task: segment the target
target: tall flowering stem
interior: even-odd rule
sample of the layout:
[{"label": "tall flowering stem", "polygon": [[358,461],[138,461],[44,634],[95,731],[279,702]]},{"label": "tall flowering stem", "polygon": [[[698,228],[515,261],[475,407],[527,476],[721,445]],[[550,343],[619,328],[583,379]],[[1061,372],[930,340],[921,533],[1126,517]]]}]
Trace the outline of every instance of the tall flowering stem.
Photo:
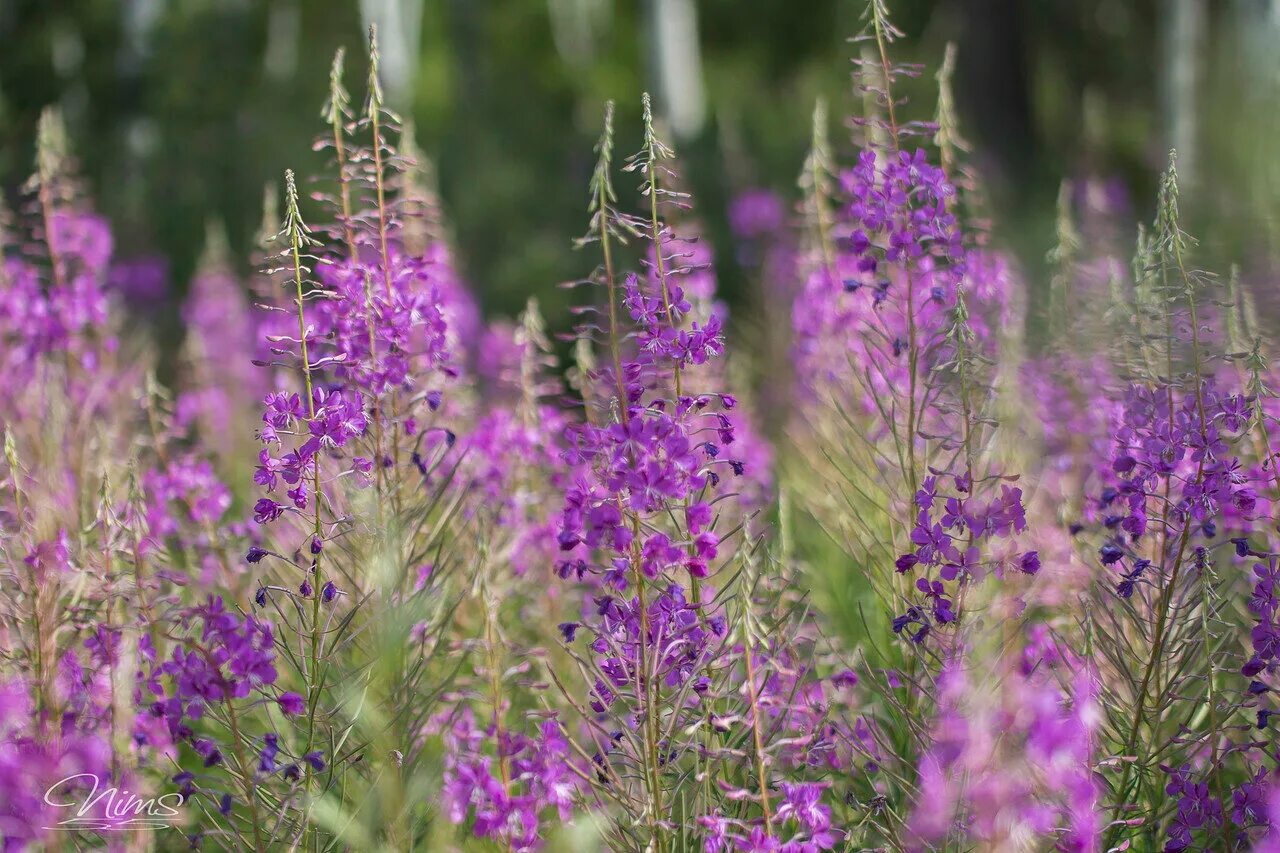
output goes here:
[{"label": "tall flowering stem", "polygon": [[[351,182],[348,173],[345,121],[348,115],[349,96],[342,82],[345,50],[340,47],[335,53],[330,75],[330,94],[321,115],[331,125],[340,197],[340,220],[347,249],[347,259],[354,264],[360,259],[352,217]],[[369,272],[365,270],[362,275],[364,298],[365,325],[367,333],[370,368],[376,374],[378,370],[378,346],[375,325],[374,300]],[[375,475],[379,493],[383,491],[385,472],[381,463],[384,455],[384,418],[374,417],[375,445],[374,449]],[[376,82],[376,46],[371,29],[371,82]],[[376,501],[377,511],[381,520],[382,502]],[[380,218],[380,236],[386,227]],[[379,143],[375,131],[375,146]]]},{"label": "tall flowering stem", "polygon": [[57,289],[64,288],[66,279],[65,261],[60,250],[59,224],[56,220],[57,184],[64,168],[63,163],[67,145],[66,130],[59,112],[50,108],[43,111],[39,120],[37,150],[37,170],[35,176],[46,244],[48,249],[53,286]]},{"label": "tall flowering stem", "polygon": [[[295,180],[292,170],[287,170],[285,175],[286,191],[285,225],[282,233],[289,241],[293,269],[303,377],[307,402],[308,419],[313,422],[316,418],[315,397],[312,379],[312,367],[307,341],[309,331],[305,317],[302,249],[317,244],[301,217]],[[316,717],[322,680],[320,672],[322,644],[321,593],[324,583],[321,567],[321,552],[313,555],[310,571],[314,577],[314,591],[311,597],[311,635],[306,746],[303,753],[311,753],[315,738]],[[313,541],[320,541],[322,535],[320,461],[318,457],[312,460],[313,488]]]},{"label": "tall flowering stem", "polygon": [[[1171,610],[1193,529],[1188,520],[1176,525],[1170,513],[1174,506],[1170,498],[1171,479],[1166,485],[1162,523],[1163,536],[1159,556],[1160,566],[1171,566],[1157,603],[1153,639],[1135,701],[1135,714],[1124,744],[1125,754],[1132,754],[1148,713],[1148,702],[1153,699],[1156,708],[1162,705],[1162,695],[1151,696],[1157,671],[1165,662],[1165,645],[1171,621]],[[1193,385],[1194,416],[1197,420],[1200,440],[1208,443],[1209,437],[1203,393],[1204,379],[1202,371],[1195,287],[1188,273],[1182,257],[1188,238],[1181,230],[1178,215],[1178,186],[1174,163],[1177,156],[1171,152],[1169,167],[1162,177],[1156,224],[1156,249],[1165,260],[1161,272],[1168,292],[1168,270],[1170,266],[1183,278],[1178,293],[1167,296],[1170,302],[1179,296],[1185,299],[1191,322],[1192,370],[1188,380]],[[1164,389],[1170,414],[1174,409],[1173,362],[1175,350],[1170,306],[1165,311],[1168,333],[1166,345],[1169,368],[1169,379]],[[1204,478],[1207,456],[1201,456],[1191,482],[1192,488],[1199,488]],[[1119,788],[1122,803],[1128,795],[1131,764],[1126,764]],[[1177,547],[1171,551],[1170,541],[1176,535]],[[1113,827],[1108,839],[1114,838],[1118,828]]]},{"label": "tall flowering stem", "polygon": [[[658,824],[664,811],[659,748],[659,718],[661,703],[660,682],[654,677],[656,662],[650,663],[652,652],[646,639],[651,633],[650,614],[646,591],[646,579],[641,563],[641,520],[636,512],[627,512],[633,531],[629,550],[633,581],[636,589],[641,641],[638,650],[638,685],[643,693],[643,703],[638,710],[645,727],[645,770],[648,775],[651,804],[650,826],[652,842],[659,853],[665,849],[665,841]],[[652,213],[651,224],[663,301],[669,313],[670,303],[659,238],[660,226],[657,217],[657,191],[656,177],[657,161],[664,151],[656,140],[648,93],[643,96],[645,131],[643,160],[632,160],[633,165],[643,162],[647,179],[645,191],[649,197]],[[626,389],[616,402],[619,421],[624,423],[629,416],[630,393]],[[620,351],[619,328],[615,325],[610,328],[611,350]],[[680,366],[674,368],[675,388],[680,389]],[[616,289],[610,296],[611,311],[616,293]],[[606,160],[602,166],[607,170],[610,164]],[[620,382],[623,375],[620,370],[618,374]],[[622,495],[618,504],[622,507]]]},{"label": "tall flowering stem", "polygon": [[602,132],[595,148],[597,161],[591,178],[589,212],[592,218],[592,229],[595,238],[599,241],[604,268],[603,272],[607,290],[609,328],[607,332],[608,344],[612,361],[612,373],[617,392],[617,406],[624,407],[627,397],[621,357],[621,336],[618,315],[619,298],[613,256],[612,239],[624,239],[618,224],[619,220],[614,210],[618,199],[612,185],[613,122],[615,106],[613,101],[608,101],[605,106]]},{"label": "tall flowering stem", "polygon": [[[645,175],[644,195],[648,197],[650,238],[653,246],[653,256],[665,313],[671,326],[675,331],[675,315],[672,309],[671,293],[668,286],[663,228],[659,215],[659,196],[668,191],[659,187],[659,170],[663,168],[660,161],[673,157],[673,153],[659,138],[655,129],[650,95],[646,91],[642,98],[642,120],[644,127],[644,141],[642,150],[633,163],[643,167]],[[673,367],[674,387],[677,398],[682,397],[682,365],[677,361]]]},{"label": "tall flowering stem", "polygon": [[759,701],[762,687],[757,680],[755,659],[757,648],[763,645],[757,641],[750,598],[753,585],[748,577],[748,591],[744,596],[741,637],[745,678],[744,691],[747,697],[750,714],[756,774],[766,837],[773,838],[773,815],[770,807],[769,780],[765,765],[766,759],[765,747],[766,733]]},{"label": "tall flowering stem", "polygon": [[384,163],[384,143],[381,124],[384,107],[379,71],[380,54],[378,49],[376,24],[369,27],[369,54],[370,58],[369,87],[365,116],[370,125],[372,136],[372,153],[374,160],[374,175],[378,221],[378,236],[384,282],[388,300],[392,299],[393,289],[388,237],[389,229]]},{"label": "tall flowering stem", "polygon": [[[606,103],[602,133],[596,145],[597,161],[592,180],[591,210],[595,232],[601,247],[609,315],[608,344],[613,365],[612,373],[617,392],[613,407],[614,416],[621,420],[626,420],[630,399],[621,355],[622,337],[618,316],[619,295],[612,251],[612,239],[624,240],[622,228],[629,228],[613,209],[617,200],[611,178],[614,104],[610,100]],[[650,800],[649,822],[652,843],[661,845],[657,822],[661,813],[661,786],[657,759],[656,704],[650,675],[648,643],[640,642],[638,650],[638,684],[643,692],[642,704],[639,710],[644,740],[644,777]],[[641,637],[647,637],[650,632],[645,582],[639,559],[639,518],[626,509],[620,494],[617,498],[618,511],[630,519],[634,541],[627,551],[633,579],[637,592]]]},{"label": "tall flowering stem", "polygon": [[[658,208],[660,194],[666,191],[659,187],[660,161],[674,156],[659,138],[655,129],[650,95],[646,92],[642,97],[642,118],[644,133],[642,150],[628,163],[628,168],[642,168],[645,177],[642,192],[649,201],[649,235],[652,242],[654,263],[664,311],[671,330],[675,332],[675,322],[667,276],[663,230]],[[648,736],[649,762],[653,776],[653,807],[655,819],[663,813],[662,788],[658,755],[659,725],[657,710],[661,705],[660,682],[646,674],[644,678],[646,689],[653,692],[646,697],[645,718],[651,729]],[[641,617],[641,634],[646,637],[650,630],[645,591],[645,579],[640,560],[640,520],[633,514],[634,539],[632,545],[632,561]],[[682,395],[682,368],[678,360],[672,368],[674,390],[677,402]],[[691,590],[695,601],[700,600],[699,581],[695,575],[691,580]],[[645,659],[648,654],[641,643],[641,673],[649,672]],[[625,403],[620,399],[619,408],[625,410]],[[659,840],[659,851],[663,849]]]},{"label": "tall flowering stem", "polygon": [[223,691],[223,699],[227,714],[232,744],[238,767],[238,773],[241,778],[247,803],[250,809],[250,817],[255,850],[262,853],[266,850],[262,836],[262,827],[258,802],[258,795],[254,786],[253,772],[244,752],[244,740],[232,696],[229,689]]},{"label": "tall flowering stem", "polygon": [[[592,238],[613,248],[627,235],[649,238],[640,270],[616,282],[612,254],[591,279],[613,303],[607,330],[583,321],[578,339],[610,347],[610,365],[589,371],[578,381],[589,410],[583,420],[565,429],[566,461],[574,472],[565,494],[558,539],[562,554],[556,571],[587,595],[581,619],[562,623],[564,653],[582,671],[590,693],[582,699],[553,671],[553,679],[587,730],[580,748],[594,772],[584,780],[599,799],[617,803],[620,813],[608,823],[611,846],[647,846],[655,851],[683,849],[693,830],[711,850],[719,844],[811,844],[820,851],[836,843],[819,785],[799,785],[780,802],[771,768],[787,750],[773,739],[774,728],[793,724],[777,720],[781,694],[809,687],[809,673],[778,675],[791,648],[790,631],[769,632],[738,626],[734,600],[749,608],[754,585],[742,579],[753,547],[731,544],[747,524],[738,516],[749,503],[729,489],[733,480],[749,476],[738,399],[722,390],[695,390],[695,381],[716,387],[727,375],[714,366],[724,353],[722,308],[714,303],[708,250],[662,220],[663,206],[684,207],[683,196],[664,185],[676,181],[662,161],[672,156],[657,135],[651,104],[641,110],[647,132],[640,151],[627,161],[626,170],[641,173],[642,216],[633,217],[614,208],[608,177],[611,130],[606,130],[592,190]],[[751,751],[750,766],[742,766],[741,746]],[[604,314],[604,309],[583,308],[583,315]]]},{"label": "tall flowering stem", "polygon": [[335,53],[330,72],[330,94],[322,110],[322,118],[331,125],[340,195],[341,225],[349,258],[355,259],[357,252],[354,224],[352,220],[351,188],[347,168],[346,134],[344,124],[348,114],[349,96],[343,84],[344,49],[340,47]]},{"label": "tall flowering stem", "polygon": [[[896,72],[889,59],[888,45],[901,34],[890,21],[884,0],[871,0],[869,9],[876,48],[879,56],[883,88],[879,93],[887,116],[890,146],[887,151],[889,157],[895,157],[901,149],[901,140],[896,111],[897,107],[893,90],[893,80]],[[907,459],[907,477],[910,490],[914,492],[918,485],[916,462],[917,377],[920,353],[917,335],[914,286],[911,264],[904,265],[906,284],[907,352],[908,360],[908,410],[905,432]]]},{"label": "tall flowering stem", "polygon": [[819,98],[815,104],[812,119],[810,148],[798,184],[804,195],[806,216],[815,224],[816,240],[824,274],[834,281],[838,278],[832,234],[833,227],[829,208],[832,182],[833,166],[829,139],[827,109],[825,101]]}]

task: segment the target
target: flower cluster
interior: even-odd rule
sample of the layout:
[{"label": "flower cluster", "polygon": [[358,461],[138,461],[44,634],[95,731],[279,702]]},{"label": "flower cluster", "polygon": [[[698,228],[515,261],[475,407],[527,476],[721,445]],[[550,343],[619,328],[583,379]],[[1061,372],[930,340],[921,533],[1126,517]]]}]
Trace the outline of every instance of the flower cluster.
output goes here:
[{"label": "flower cluster", "polygon": [[471,818],[473,830],[478,837],[499,840],[515,851],[537,851],[545,837],[546,812],[553,812],[562,821],[569,819],[581,782],[573,767],[576,762],[559,723],[554,719],[543,721],[534,737],[506,733],[498,742],[496,757],[484,753],[484,745],[492,739],[495,732],[478,730],[469,711],[464,713],[445,731],[446,762],[444,770],[442,795],[448,820],[458,825]]},{"label": "flower cluster", "polygon": [[362,391],[375,397],[392,388],[423,392],[439,389],[415,388],[415,383],[432,379],[438,370],[447,369],[450,359],[446,335],[447,327],[436,266],[425,258],[412,256],[397,247],[389,247],[385,268],[382,258],[368,250],[355,259],[345,258],[323,262],[316,268],[327,297],[317,302],[309,318],[316,326],[314,335],[333,343],[335,374]]},{"label": "flower cluster", "polygon": [[928,163],[924,150],[884,154],[865,148],[854,168],[839,175],[841,202],[828,241],[833,245],[817,255],[792,311],[797,378],[814,393],[835,395],[871,413],[878,411],[876,400],[906,395],[913,377],[946,360],[947,336],[960,288],[965,288],[971,303],[984,309],[969,318],[975,337],[989,344],[994,334],[984,317],[999,318],[1007,301],[1008,271],[996,255],[967,247],[952,208],[956,191],[941,169]]},{"label": "flower cluster", "polygon": [[142,478],[148,501],[147,516],[148,529],[153,536],[164,538],[174,536],[187,525],[211,531],[219,524],[231,505],[231,493],[215,474],[209,461],[188,455],[184,455],[170,461],[166,466],[147,471]]},{"label": "flower cluster", "polygon": [[185,644],[176,646],[168,659],[158,664],[148,678],[147,688],[157,699],[151,704],[151,713],[165,719],[174,739],[189,739],[208,765],[220,761],[220,753],[212,742],[195,738],[190,724],[203,718],[208,711],[236,699],[243,699],[274,684],[277,679],[273,627],[250,616],[241,616],[228,610],[224,601],[216,597],[186,613],[184,621],[200,624],[200,631]]},{"label": "flower cluster", "polygon": [[1112,534],[1099,550],[1101,562],[1123,572],[1117,587],[1122,597],[1130,597],[1136,585],[1147,582],[1152,560],[1136,550],[1148,535],[1181,535],[1184,550],[1191,535],[1214,540],[1220,524],[1247,534],[1249,521],[1258,513],[1259,497],[1252,478],[1228,444],[1237,439],[1250,422],[1250,402],[1238,395],[1223,395],[1207,382],[1192,391],[1182,392],[1180,403],[1174,391],[1133,386],[1126,392],[1122,420],[1115,434],[1115,448],[1110,468],[1116,485],[1105,487],[1098,499],[1102,526]]},{"label": "flower cluster", "polygon": [[[980,546],[987,540],[1010,538],[1026,529],[1026,521],[1021,489],[1002,484],[999,495],[986,501],[971,496],[972,482],[967,474],[949,478],[954,484],[954,497],[939,497],[939,477],[932,473],[923,482],[914,499],[919,512],[909,538],[915,550],[896,559],[896,571],[905,574],[921,569],[937,573],[938,580],[917,578],[917,589],[926,597],[933,620],[938,624],[952,623],[958,614],[942,583],[965,579],[981,580],[989,570],[999,571],[1007,564],[1028,575],[1034,575],[1040,568],[1039,554],[1033,550],[994,560],[983,560]],[[910,623],[920,623],[911,638],[918,643],[928,634],[928,626],[918,608],[913,619],[903,622],[895,621],[894,630],[899,633]]]},{"label": "flower cluster", "polygon": [[[363,435],[367,427],[367,419],[358,395],[340,390],[329,391],[315,387],[306,406],[298,394],[283,391],[267,394],[259,437],[265,446],[260,452],[253,480],[268,493],[286,491],[287,503],[268,497],[259,498],[254,507],[254,519],[260,524],[272,523],[287,511],[302,511],[308,508],[309,481],[318,482],[320,464],[353,439]],[[368,470],[368,461],[356,456],[350,463],[358,470]],[[291,438],[291,448],[283,453],[286,438]],[[273,446],[279,455],[272,455]]]},{"label": "flower cluster", "polygon": [[745,853],[815,853],[836,848],[843,834],[832,826],[831,809],[821,802],[822,793],[827,786],[819,783],[784,783],[782,785],[782,800],[775,816],[775,825],[779,831],[777,838],[760,826],[749,826],[740,821],[718,815],[699,818],[699,822],[707,829],[704,849],[710,853],[735,850]]}]

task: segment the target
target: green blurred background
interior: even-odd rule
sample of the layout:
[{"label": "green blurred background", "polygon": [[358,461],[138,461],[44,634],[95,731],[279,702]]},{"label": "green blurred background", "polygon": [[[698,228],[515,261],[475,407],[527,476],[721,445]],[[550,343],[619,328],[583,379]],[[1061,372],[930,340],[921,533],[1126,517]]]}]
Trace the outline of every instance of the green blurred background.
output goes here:
[{"label": "green blurred background", "polygon": [[[0,4],[0,176],[11,204],[31,164],[35,121],[45,104],[61,104],[97,205],[115,221],[120,255],[159,253],[168,258],[177,295],[201,254],[208,219],[222,221],[237,257],[247,259],[261,218],[262,187],[289,166],[306,175],[323,167],[312,147],[334,48],[349,48],[348,85],[358,103],[362,92],[364,31],[370,20],[380,22],[390,105],[414,121],[421,146],[433,161],[465,274],[489,313],[514,314],[531,292],[549,298],[548,315],[559,316],[555,283],[585,274],[591,260],[574,256],[570,239],[583,230],[592,145],[605,98],[619,101],[621,151],[638,143],[639,95],[649,88],[674,135],[682,170],[722,261],[721,280],[730,303],[744,298],[745,278],[732,264],[724,213],[728,199],[747,186],[767,186],[791,197],[808,142],[813,100],[825,95],[837,116],[854,108],[849,63],[865,6],[859,0],[126,0],[3,0]],[[1180,147],[1183,176],[1197,202],[1191,213],[1214,253],[1268,273],[1277,185],[1271,156],[1280,50],[1280,2],[1257,0],[889,0],[893,18],[905,33],[897,58],[927,64],[912,91],[916,118],[934,114],[933,75],[948,40],[958,43],[957,95],[962,124],[993,200],[998,238],[1018,253],[1034,279],[1053,238],[1053,202],[1063,177],[1111,178],[1132,200],[1132,216],[1147,218],[1158,171],[1171,144]]]}]

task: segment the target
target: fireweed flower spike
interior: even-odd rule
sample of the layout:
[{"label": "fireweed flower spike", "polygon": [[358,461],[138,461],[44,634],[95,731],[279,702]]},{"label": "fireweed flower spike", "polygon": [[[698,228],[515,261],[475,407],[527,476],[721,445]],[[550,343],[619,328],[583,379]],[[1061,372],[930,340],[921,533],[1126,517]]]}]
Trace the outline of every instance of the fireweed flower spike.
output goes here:
[{"label": "fireweed flower spike", "polygon": [[263,371],[254,368],[251,355],[257,348],[258,326],[242,283],[232,271],[232,260],[223,229],[213,225],[207,229],[205,249],[181,310],[186,331],[179,362],[180,379],[174,395],[173,410],[174,428],[188,431],[197,438],[200,445],[215,452],[215,467],[243,451],[253,438],[243,428],[245,419],[258,417],[254,409],[268,389]]},{"label": "fireweed flower spike", "polygon": [[[997,360],[1003,342],[994,332],[1008,318],[1009,267],[966,222],[977,196],[961,162],[943,74],[938,126],[908,121],[894,83],[920,70],[893,64],[888,53],[897,34],[883,2],[871,3],[857,79],[870,109],[856,121],[862,147],[852,168],[837,169],[821,121],[815,122],[814,145],[803,182],[812,246],[798,271],[805,278],[792,311],[800,396],[795,432],[807,479],[816,477],[845,500],[832,506],[810,487],[797,493],[810,513],[843,542],[852,561],[868,578],[898,642],[891,661],[902,668],[866,682],[884,704],[857,748],[883,772],[910,775],[920,782],[911,792],[896,784],[887,785],[887,815],[873,824],[880,837],[896,844],[997,843],[1000,815],[1016,808],[1047,827],[1068,821],[1086,794],[1068,796],[1037,776],[1013,784],[1028,731],[1019,720],[1007,754],[992,755],[980,736],[1025,690],[1072,708],[1073,699],[1049,685],[1002,677],[998,648],[1016,648],[1024,641],[1014,620],[1043,566],[1041,553],[1022,544],[1029,522],[1022,488],[993,450]],[[989,609],[1007,621],[997,633],[976,616]],[[940,149],[940,167],[919,138],[930,136]],[[1090,749],[1084,748],[1058,761],[1090,761]]]},{"label": "fireweed flower spike", "polygon": [[[554,678],[584,726],[577,752],[591,758],[591,772],[582,775],[597,799],[617,805],[606,836],[625,848],[636,838],[658,850],[673,850],[682,831],[669,817],[678,802],[704,816],[695,824],[709,848],[727,843],[764,848],[829,849],[837,842],[815,788],[798,788],[781,800],[771,790],[792,753],[771,738],[786,731],[792,747],[820,741],[804,709],[784,710],[786,696],[818,686],[803,666],[780,675],[796,628],[770,612],[766,621],[750,614],[759,601],[776,602],[783,582],[725,568],[752,560],[751,548],[718,531],[732,522],[735,504],[726,500],[746,470],[740,458],[737,398],[707,383],[724,381],[713,365],[725,353],[718,309],[709,309],[711,274],[696,245],[676,237],[663,213],[687,207],[686,196],[673,190],[672,152],[661,140],[648,98],[643,102],[644,146],[624,167],[640,176],[641,217],[619,211],[611,180],[612,108],[608,108],[592,188],[590,241],[600,243],[603,265],[588,283],[599,285],[605,308],[584,314],[606,318],[604,327],[584,322],[579,338],[609,347],[608,362],[584,378],[585,420],[565,428],[566,461],[573,465],[558,534],[560,576],[586,588],[582,616],[559,625],[563,644],[589,689],[580,698],[560,675]],[[625,238],[649,242],[643,274],[620,273],[614,266],[614,252]],[[735,759],[737,739],[744,738],[752,757],[746,768]],[[797,807],[777,817],[774,810],[794,797]]]},{"label": "fireweed flower spike", "polygon": [[[26,188],[31,200],[14,220],[0,212],[0,350],[6,378],[3,384],[4,465],[0,489],[0,584],[6,589],[0,611],[0,819],[6,844],[19,849],[44,845],[59,816],[45,795],[63,779],[75,777],[61,788],[69,797],[88,795],[90,778],[133,789],[148,784],[149,767],[172,746],[162,721],[143,713],[138,682],[166,645],[159,624],[184,586],[209,580],[197,568],[212,551],[211,527],[222,523],[228,495],[198,452],[179,449],[166,415],[151,405],[159,395],[148,375],[150,365],[121,341],[119,307],[108,280],[113,238],[106,222],[92,212],[75,177],[75,166],[60,119],[52,109],[40,119],[36,174]],[[83,815],[114,828],[123,818],[97,802]]]},{"label": "fireweed flower spike", "polygon": [[[275,488],[275,466],[279,468],[294,510],[310,514],[312,544],[323,541],[322,508],[324,497],[321,476],[322,458],[365,432],[367,422],[358,393],[349,397],[341,391],[327,392],[313,381],[313,355],[308,346],[308,336],[314,333],[307,323],[306,306],[307,295],[303,253],[313,246],[319,245],[302,219],[293,171],[285,172],[285,223],[278,237],[287,243],[283,260],[291,271],[298,326],[297,342],[305,403],[295,394],[281,392],[269,398],[268,410],[262,418],[271,431],[264,434],[264,443],[281,445],[281,435],[292,433],[296,444],[290,452],[274,459],[266,448],[254,480],[271,490]],[[298,595],[310,601],[309,631],[310,635],[307,701],[307,732],[304,752],[310,752],[314,742],[323,654],[323,620],[320,597],[313,594],[314,586],[325,583],[321,550],[312,548],[308,573],[301,581]],[[269,498],[262,498],[257,505],[268,511],[256,513],[258,523],[271,523],[285,510]]]},{"label": "fireweed flower spike", "polygon": [[[890,565],[894,572],[880,576],[881,595],[896,612],[895,631],[919,643],[940,631],[954,637],[964,587],[989,575],[1012,570],[1035,575],[1041,563],[1034,550],[1019,554],[991,545],[1025,530],[1022,490],[977,453],[989,441],[994,320],[1002,314],[1007,283],[1002,265],[984,249],[974,247],[960,225],[958,192],[943,168],[932,165],[924,148],[906,149],[903,142],[924,132],[919,125],[899,121],[900,102],[892,92],[892,81],[917,69],[890,65],[887,50],[897,34],[882,3],[871,3],[866,40],[869,56],[859,62],[862,89],[880,113],[857,121],[866,136],[856,164],[831,181],[832,157],[819,121],[805,186],[815,238],[806,283],[793,308],[799,380],[806,386],[801,429],[820,439],[845,434],[843,423],[858,415],[868,424],[866,446],[855,448],[847,470],[814,460],[819,474],[841,488],[858,492],[855,501],[866,508],[860,527],[843,517],[834,523],[847,528],[851,551]],[[858,466],[897,472],[903,488],[884,488],[860,481]],[[954,169],[953,127],[942,138]],[[910,518],[906,525],[896,525],[894,516]]]},{"label": "fireweed flower spike", "polygon": [[[384,746],[380,754],[399,768],[392,776],[365,773],[358,754],[331,755],[338,727],[364,724],[344,719],[350,708],[412,701],[414,684],[436,671],[425,664],[441,653],[439,638],[452,610],[441,594],[451,572],[442,570],[425,579],[415,568],[448,537],[459,497],[440,502],[455,470],[448,459],[453,433],[439,425],[443,400],[440,386],[457,378],[447,352],[446,289],[457,287],[441,260],[409,254],[399,239],[398,201],[390,191],[389,176],[405,167],[391,146],[377,78],[376,43],[370,42],[375,55],[365,116],[352,122],[341,78],[341,56],[336,57],[324,117],[331,130],[321,143],[334,149],[338,196],[316,198],[335,213],[334,226],[311,228],[302,220],[301,201],[293,175],[287,174],[280,263],[287,299],[268,305],[272,317],[293,313],[293,331],[270,321],[267,333],[275,363],[293,368],[292,385],[267,395],[259,435],[263,444],[253,478],[266,494],[255,505],[256,520],[269,527],[265,543],[249,553],[259,567],[287,575],[253,594],[256,607],[281,614],[290,627],[280,635],[291,670],[291,686],[276,704],[296,729],[277,728],[271,746],[291,755],[281,778],[300,789],[292,803],[299,809],[304,833],[320,841],[328,832],[311,820],[322,797],[319,773],[339,774],[364,791],[376,790],[392,810],[409,807],[398,776],[415,768],[423,745],[422,719],[432,702],[423,703],[412,713],[386,711],[397,726],[362,732],[361,737]],[[348,698],[350,665],[378,677],[359,700]],[[364,604],[375,593],[385,618],[365,623]],[[404,812],[396,812],[388,832],[402,833]],[[358,144],[353,135],[368,129],[373,146]],[[394,658],[376,649],[402,649]]]},{"label": "fireweed flower spike", "polygon": [[[881,596],[900,619],[894,624],[900,634],[920,643],[943,628],[949,637],[962,610],[958,594],[965,585],[1009,567],[1035,573],[1039,556],[987,549],[988,542],[1020,533],[1024,526],[1021,490],[975,454],[990,432],[992,325],[1001,313],[1007,287],[1002,266],[984,250],[971,247],[957,216],[957,191],[943,170],[931,164],[924,148],[904,149],[903,142],[920,133],[919,126],[898,122],[900,103],[890,90],[893,79],[916,70],[888,65],[887,50],[896,33],[882,4],[872,4],[866,38],[871,55],[860,67],[863,90],[888,115],[859,121],[867,139],[854,167],[836,175],[821,119],[816,120],[814,144],[804,182],[813,239],[806,280],[793,309],[798,378],[804,389],[797,429],[813,437],[801,446],[843,441],[851,417],[865,421],[863,446],[815,456],[809,467],[835,489],[851,492],[860,512],[831,519],[854,553],[897,571],[878,575]],[[900,477],[901,489],[866,482],[858,472],[869,468]],[[832,515],[829,509],[814,507],[819,517]]]},{"label": "fireweed flower spike", "polygon": [[[1225,586],[1214,562],[1238,553],[1236,546],[1218,558],[1217,543],[1246,538],[1261,510],[1266,475],[1247,464],[1249,425],[1241,415],[1240,397],[1221,387],[1206,342],[1205,295],[1210,279],[1188,267],[1187,256],[1194,244],[1179,225],[1177,180],[1172,158],[1162,181],[1154,233],[1152,286],[1163,294],[1152,320],[1164,326],[1165,335],[1154,347],[1165,363],[1159,377],[1132,383],[1126,391],[1109,472],[1115,479],[1101,501],[1109,507],[1100,527],[1106,538],[1098,550],[1103,567],[1122,576],[1116,591],[1135,605],[1096,623],[1104,639],[1132,623],[1145,627],[1151,642],[1143,646],[1137,664],[1120,678],[1114,707],[1126,709],[1117,724],[1125,751],[1138,753],[1137,765],[1126,765],[1112,790],[1115,809],[1141,809],[1161,794],[1140,770],[1158,754],[1168,780],[1165,793],[1179,796],[1178,813],[1169,830],[1166,849],[1176,850],[1200,843],[1226,843],[1236,832],[1223,817],[1230,799],[1250,800],[1250,787],[1231,792],[1226,781],[1236,764],[1249,771],[1254,761],[1249,749],[1233,745],[1227,720],[1260,705],[1251,680],[1265,669],[1268,656],[1269,585],[1266,562],[1256,564],[1254,589],[1248,605],[1259,621],[1251,635],[1253,654],[1239,669],[1246,681],[1233,691],[1224,684]],[[1182,741],[1174,723],[1183,678],[1169,674],[1181,659],[1193,661],[1206,713],[1200,753],[1174,748]],[[1106,835],[1112,845],[1126,833],[1115,823]],[[1241,827],[1250,826],[1250,817],[1241,811]]]}]

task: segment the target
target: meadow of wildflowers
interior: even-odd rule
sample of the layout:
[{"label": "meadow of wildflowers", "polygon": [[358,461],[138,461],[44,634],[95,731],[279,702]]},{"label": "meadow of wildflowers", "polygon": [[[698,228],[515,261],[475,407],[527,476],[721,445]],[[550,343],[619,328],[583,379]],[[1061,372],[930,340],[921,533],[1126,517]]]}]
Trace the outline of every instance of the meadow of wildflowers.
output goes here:
[{"label": "meadow of wildflowers", "polygon": [[[0,421],[0,839],[5,849],[428,850],[815,853],[819,851],[1280,850],[1274,690],[1280,687],[1280,548],[1271,508],[1280,497],[1276,379],[1246,282],[1196,267],[1197,243],[1182,227],[1175,155],[1161,179],[1154,220],[1135,231],[1064,190],[1047,305],[1032,304],[1018,264],[1003,253],[951,105],[950,56],[937,71],[937,105],[905,102],[898,84],[927,70],[894,62],[895,29],[881,0],[873,0],[854,48],[858,114],[836,122],[819,103],[794,203],[747,188],[729,211],[742,262],[758,282],[762,318],[732,319],[716,293],[715,259],[648,95],[605,106],[586,203],[571,340],[555,341],[533,299],[518,319],[486,321],[451,256],[447,226],[408,130],[382,100],[375,33],[368,79],[351,86],[338,53],[316,131],[331,168],[316,176],[286,175],[268,199],[256,277],[240,282],[215,230],[182,312],[186,340],[171,360],[135,331],[130,304],[155,286],[152,266],[114,261],[112,227],[92,211],[57,112],[47,112],[23,204],[0,222]],[[1047,338],[1032,350],[1021,332],[1030,311],[1047,317]],[[639,139],[614,134],[615,109],[641,118]]]}]

